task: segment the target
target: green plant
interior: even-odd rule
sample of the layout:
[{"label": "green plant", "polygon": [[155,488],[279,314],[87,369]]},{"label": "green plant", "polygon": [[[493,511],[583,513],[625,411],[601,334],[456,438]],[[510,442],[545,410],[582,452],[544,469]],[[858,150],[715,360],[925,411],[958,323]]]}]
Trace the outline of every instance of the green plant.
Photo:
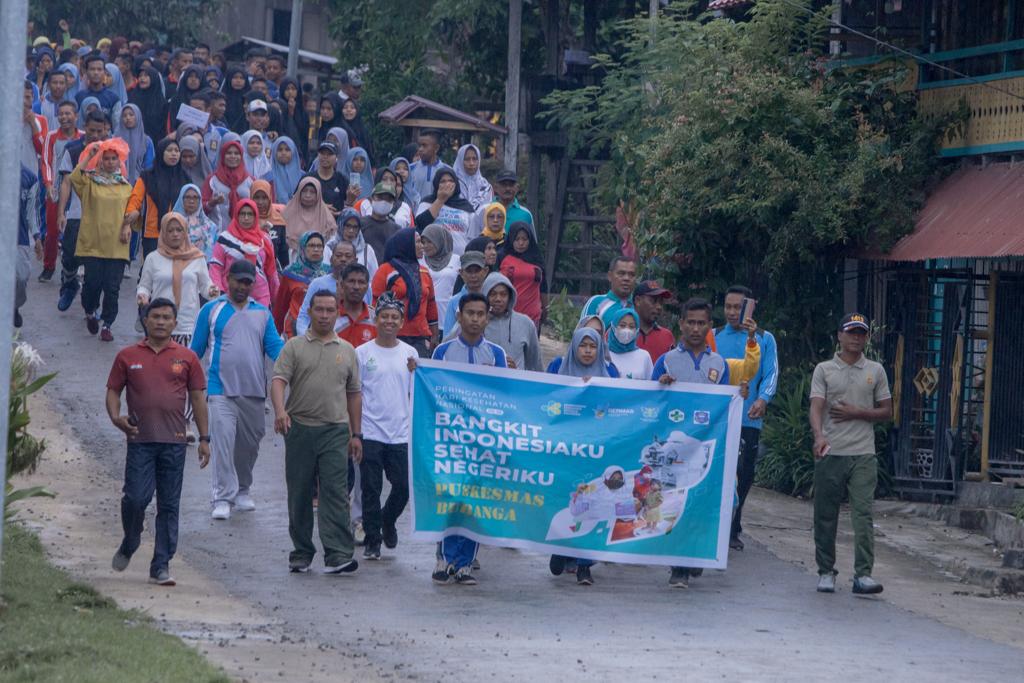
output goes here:
[{"label": "green plant", "polygon": [[56,376],[56,372],[36,378],[35,374],[42,361],[37,352],[28,343],[18,342],[13,345],[11,357],[10,396],[8,410],[9,425],[7,439],[7,464],[5,476],[5,490],[4,513],[5,518],[14,503],[27,498],[42,496],[53,497],[53,493],[40,486],[15,489],[9,481],[14,474],[33,474],[46,447],[45,439],[39,439],[27,432],[30,421],[28,398]]},{"label": "green plant", "polygon": [[761,439],[766,451],[756,468],[755,482],[761,486],[794,496],[810,496],[813,492],[814,459],[812,454],[813,440],[807,419],[809,404],[810,373],[804,368],[791,368],[784,372],[779,383],[780,387],[772,403],[770,414],[765,421]]},{"label": "green plant", "polygon": [[1015,517],[1019,521],[1024,521],[1024,501],[1021,501],[1014,506],[1011,512]]},{"label": "green plant", "polygon": [[569,298],[567,290],[564,286],[559,295],[549,301],[547,320],[554,332],[557,339],[564,342],[570,341],[579,321],[580,313]]}]

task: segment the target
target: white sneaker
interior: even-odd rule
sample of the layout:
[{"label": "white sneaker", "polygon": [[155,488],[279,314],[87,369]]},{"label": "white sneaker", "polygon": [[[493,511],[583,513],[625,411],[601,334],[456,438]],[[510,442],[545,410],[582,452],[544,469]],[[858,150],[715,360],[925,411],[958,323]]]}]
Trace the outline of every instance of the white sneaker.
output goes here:
[{"label": "white sneaker", "polygon": [[216,503],[213,508],[211,515],[212,518],[218,520],[226,520],[230,518],[231,511],[229,503],[221,501]]},{"label": "white sneaker", "polygon": [[835,574],[831,573],[820,574],[817,586],[817,592],[826,593],[835,593],[836,581]]},{"label": "white sneaker", "polygon": [[256,510],[256,504],[252,497],[247,494],[239,494],[235,499],[234,503],[235,507],[238,511],[247,512]]},{"label": "white sneaker", "polygon": [[364,544],[365,540],[365,533],[361,519],[354,521],[353,528],[353,532],[354,540],[356,545],[360,545]]}]

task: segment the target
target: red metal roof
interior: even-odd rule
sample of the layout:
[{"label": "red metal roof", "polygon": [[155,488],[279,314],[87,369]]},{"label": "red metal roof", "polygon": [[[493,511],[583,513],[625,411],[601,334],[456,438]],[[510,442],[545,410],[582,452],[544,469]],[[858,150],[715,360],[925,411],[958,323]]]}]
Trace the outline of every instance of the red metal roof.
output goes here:
[{"label": "red metal roof", "polygon": [[920,261],[939,258],[990,258],[1024,255],[1024,165],[993,164],[984,168],[977,166],[963,168],[944,180],[926,202],[920,214],[913,233],[901,239],[883,259],[899,261]]},{"label": "red metal roof", "polygon": [[494,124],[489,121],[468,113],[460,111],[428,99],[413,94],[379,113],[379,117],[382,121],[395,125],[401,125],[402,121],[419,109],[426,109],[449,119],[473,126],[482,132],[489,132],[500,135],[505,135],[509,132],[506,127]]}]

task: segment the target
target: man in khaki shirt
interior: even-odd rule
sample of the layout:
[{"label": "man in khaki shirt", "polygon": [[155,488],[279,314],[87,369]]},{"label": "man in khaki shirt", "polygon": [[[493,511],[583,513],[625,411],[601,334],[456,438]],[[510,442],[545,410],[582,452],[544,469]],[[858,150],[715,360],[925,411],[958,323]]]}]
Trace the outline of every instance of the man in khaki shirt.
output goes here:
[{"label": "man in khaki shirt", "polygon": [[879,594],[884,587],[871,577],[874,559],[872,506],[877,480],[877,464],[875,452],[874,423],[889,421],[892,416],[892,401],[884,368],[879,363],[866,359],[863,354],[868,338],[869,326],[865,316],[855,313],[845,316],[840,325],[838,335],[840,350],[832,359],[818,364],[814,370],[810,394],[809,420],[815,438],[813,452],[816,461],[814,477],[814,536],[819,577],[817,591],[830,593],[835,591],[835,545],[839,512],[844,492],[848,492],[855,539],[855,574],[853,592],[860,594]]},{"label": "man in khaki shirt", "polygon": [[[362,460],[361,423],[362,401],[358,364],[353,347],[335,334],[334,327],[339,310],[334,292],[319,290],[313,294],[309,311],[312,324],[305,334],[291,338],[281,352],[274,366],[271,394],[275,412],[275,430],[285,436],[286,479],[290,534],[294,548],[288,559],[291,572],[307,572],[316,551],[313,541],[313,492],[319,476],[319,505],[317,511],[320,537],[324,552],[325,574],[352,573],[359,565],[354,558],[347,484],[348,456],[357,464]],[[285,386],[291,387],[286,404],[284,397]]]}]

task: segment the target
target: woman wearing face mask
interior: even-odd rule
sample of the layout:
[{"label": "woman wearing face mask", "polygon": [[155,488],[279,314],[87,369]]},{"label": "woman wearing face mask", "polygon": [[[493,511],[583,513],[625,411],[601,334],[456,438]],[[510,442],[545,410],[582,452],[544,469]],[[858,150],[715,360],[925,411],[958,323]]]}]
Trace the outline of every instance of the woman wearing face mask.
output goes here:
[{"label": "woman wearing face mask", "polygon": [[240,142],[229,142],[221,147],[216,171],[208,177],[203,186],[203,208],[211,218],[216,221],[221,230],[231,222],[230,210],[243,199],[249,199],[253,179],[246,170],[243,161],[244,152]]},{"label": "woman wearing face mask", "polygon": [[135,225],[144,214],[144,224],[142,228],[142,246],[144,259],[157,248],[157,240],[162,219],[164,215],[171,211],[174,203],[184,185],[188,184],[189,179],[180,166],[180,151],[177,141],[166,138],[157,145],[156,162],[151,170],[144,172],[135,183],[132,193],[126,208],[126,216]]},{"label": "woman wearing face mask", "polygon": [[226,229],[220,233],[213,249],[213,255],[209,263],[210,276],[214,284],[222,291],[228,291],[227,274],[234,260],[247,259],[256,266],[257,276],[250,294],[256,301],[270,308],[279,285],[279,278],[276,266],[273,246],[269,237],[260,227],[258,217],[258,208],[252,199],[242,199],[235,207],[234,217]]},{"label": "woman wearing face mask", "polygon": [[211,299],[218,295],[218,290],[211,281],[203,253],[190,242],[187,230],[188,219],[183,215],[175,212],[167,212],[161,221],[157,249],[146,257],[137,289],[137,302],[141,312],[154,298],[165,298],[173,300],[178,308],[176,326],[172,335],[176,342],[185,345],[190,343],[202,298]]},{"label": "woman wearing face mask", "polygon": [[472,144],[462,145],[458,152],[454,165],[454,169],[459,181],[461,193],[473,206],[474,211],[491,202],[494,197],[494,193],[491,185],[483,176],[480,171],[481,157],[479,148]]},{"label": "woman wearing face mask", "polygon": [[617,311],[609,321],[607,337],[611,361],[618,371],[621,377],[628,379],[649,380],[653,372],[653,363],[648,352],[637,347],[637,340],[639,317],[636,311],[631,308],[625,308]]},{"label": "woman wearing face mask", "polygon": [[248,130],[240,136],[242,146],[245,151],[244,162],[247,172],[255,179],[265,178],[271,171],[271,162],[265,150],[261,133],[254,130]]},{"label": "woman wearing face mask", "polygon": [[499,252],[498,267],[501,273],[511,281],[518,294],[515,310],[530,317],[539,329],[547,304],[548,292],[544,272],[543,257],[535,240],[529,225],[521,220],[510,225],[509,238]]},{"label": "woman wearing face mask", "polygon": [[187,233],[190,243],[202,252],[208,261],[212,256],[213,246],[218,236],[218,227],[205,213],[202,208],[200,188],[194,184],[185,184],[181,189],[173,207],[173,211],[185,217]]},{"label": "woman wearing face mask", "polygon": [[321,233],[309,231],[303,234],[299,240],[296,258],[282,272],[281,284],[276,295],[273,310],[275,323],[285,339],[296,335],[295,325],[300,310],[310,284],[313,280],[330,272],[328,264],[324,262],[325,241]]}]

